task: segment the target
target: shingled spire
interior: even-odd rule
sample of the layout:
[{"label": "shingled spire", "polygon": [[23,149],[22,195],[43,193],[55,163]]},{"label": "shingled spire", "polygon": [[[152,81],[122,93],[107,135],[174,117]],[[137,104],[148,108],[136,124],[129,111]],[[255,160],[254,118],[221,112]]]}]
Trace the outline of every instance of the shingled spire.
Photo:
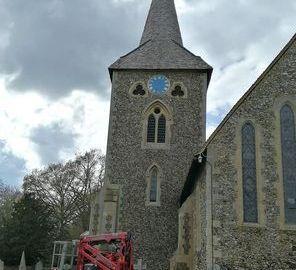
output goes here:
[{"label": "shingled spire", "polygon": [[212,67],[207,64],[201,57],[195,55],[183,47],[181,34],[175,7],[174,0],[152,0],[150,9],[142,37],[140,44],[138,47],[129,53],[121,57],[109,67],[110,76],[112,81],[112,75],[114,70],[199,70],[208,74],[208,83],[210,80],[212,71]]},{"label": "shingled spire", "polygon": [[152,0],[151,6],[145,26],[144,30],[140,44],[143,44],[149,40],[173,40],[182,46],[183,44],[176,11],[175,7],[174,0]]}]

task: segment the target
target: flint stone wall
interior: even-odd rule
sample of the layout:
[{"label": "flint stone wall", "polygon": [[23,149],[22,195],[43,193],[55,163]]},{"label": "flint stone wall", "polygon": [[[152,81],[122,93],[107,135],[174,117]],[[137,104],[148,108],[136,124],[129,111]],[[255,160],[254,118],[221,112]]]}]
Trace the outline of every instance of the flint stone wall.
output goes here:
[{"label": "flint stone wall", "polygon": [[[278,270],[283,269],[296,269],[296,228],[292,226],[288,228],[284,225],[282,203],[281,156],[280,147],[278,114],[282,103],[287,101],[296,106],[296,46],[295,41],[281,58],[230,118],[217,134],[208,147],[208,156],[212,157],[209,161],[213,164],[214,224],[214,262],[223,269],[251,269],[255,270],[270,269]],[[242,198],[239,192],[241,180],[241,172],[238,161],[241,157],[240,131],[242,123],[249,119],[254,124],[257,134],[256,138],[258,151],[257,164],[259,171],[257,178],[259,182],[259,210],[260,214],[258,226],[250,226],[239,222],[242,213],[241,202]]]},{"label": "flint stone wall", "polygon": [[[178,225],[178,213],[180,193],[187,175],[193,156],[205,141],[205,112],[207,80],[206,74],[193,71],[114,71],[113,76],[113,84],[111,102],[110,122],[106,162],[106,178],[113,184],[118,184],[121,189],[121,200],[117,230],[131,231],[135,238],[135,259],[142,258],[148,270],[164,270],[169,269],[169,260],[177,247]],[[143,136],[143,114],[148,105],[158,99],[162,100],[172,112],[173,123],[171,127],[171,139],[169,149],[143,149],[141,145]],[[182,82],[187,89],[187,98],[172,97],[168,95],[162,96],[156,96],[149,93],[147,97],[134,97],[129,94],[130,87],[136,82],[144,82],[146,88],[150,77],[159,74],[163,74],[169,79],[172,85],[176,82]],[[146,206],[146,173],[148,168],[155,163],[162,169],[161,190],[161,206]]]}]

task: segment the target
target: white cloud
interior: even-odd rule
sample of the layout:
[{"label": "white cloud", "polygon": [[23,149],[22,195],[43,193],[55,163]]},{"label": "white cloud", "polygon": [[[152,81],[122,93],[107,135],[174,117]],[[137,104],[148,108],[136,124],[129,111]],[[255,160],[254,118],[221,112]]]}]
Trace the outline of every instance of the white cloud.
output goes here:
[{"label": "white cloud", "polygon": [[[208,92],[208,112],[211,116],[208,122],[208,126],[212,128],[216,127],[229,110],[255,81],[293,35],[296,30],[295,19],[296,5],[294,0],[287,0],[284,6],[281,1],[275,1],[271,2],[266,0],[260,1],[250,0],[246,1],[242,0],[238,1],[216,0],[211,1],[203,0],[198,1],[190,0],[178,0],[190,7],[185,14],[181,14],[180,20],[185,46],[208,62],[214,69],[212,78]],[[214,115],[217,119],[212,119]]]},{"label": "white cloud", "polygon": [[93,148],[100,148],[104,153],[106,145],[108,125],[109,109],[109,102],[100,99],[97,95],[77,90],[72,92],[69,96],[57,101],[48,101],[35,92],[23,94],[6,91],[3,78],[0,82],[0,93],[1,97],[0,102],[0,140],[5,141],[5,147],[1,150],[6,153],[10,153],[17,157],[26,161],[26,166],[28,170],[38,167],[42,165],[42,158],[38,153],[36,149],[36,144],[32,141],[31,134],[33,130],[41,126],[49,126],[55,123],[62,123],[61,128],[76,135],[73,149],[66,149],[69,151],[60,153],[60,159],[65,159],[72,158],[76,152],[84,151]]},{"label": "white cloud", "polygon": [[207,126],[206,135],[207,140],[215,130],[216,129],[216,125],[209,125]]},{"label": "white cloud", "polygon": [[[82,8],[79,0],[71,1],[68,7],[66,1],[54,0],[26,1],[26,5],[22,6],[19,1],[12,0],[5,2],[0,0],[0,71],[4,74],[20,74],[12,80],[8,76],[0,80],[0,149],[12,161],[12,155],[25,162],[27,170],[44,165],[44,152],[57,159],[68,159],[78,152],[82,152],[94,147],[99,148],[104,152],[106,147],[109,115],[109,90],[110,86],[107,68],[116,58],[134,48],[138,45],[150,2],[145,0],[86,0]],[[215,68],[208,93],[208,119],[207,136],[209,136],[228,111],[267,66],[296,31],[295,22],[296,2],[292,0],[285,1],[285,6],[280,0],[270,1],[240,0],[236,1],[220,0],[176,0],[184,43],[187,48],[204,59]],[[5,87],[8,85],[16,86],[17,93]],[[44,139],[44,132],[49,132],[53,138]],[[52,148],[59,147],[55,156]],[[9,80],[17,84],[5,84]],[[60,140],[55,145],[53,140]]]}]

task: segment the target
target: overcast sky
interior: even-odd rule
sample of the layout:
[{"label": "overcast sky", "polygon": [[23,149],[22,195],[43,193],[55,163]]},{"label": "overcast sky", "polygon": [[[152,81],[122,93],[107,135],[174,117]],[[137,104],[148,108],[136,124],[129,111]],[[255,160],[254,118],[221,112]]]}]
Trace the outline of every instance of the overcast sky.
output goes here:
[{"label": "overcast sky", "polygon": [[[120,56],[138,46],[151,0],[0,0],[0,178],[9,184],[20,185],[26,172],[50,163],[71,158],[77,153],[93,148],[100,148],[104,153],[106,147],[109,111],[110,85],[107,67]],[[212,132],[230,109],[273,59],[296,31],[296,0],[291,0],[260,0],[175,0],[185,47],[200,56],[215,68],[208,94],[208,136]]]}]

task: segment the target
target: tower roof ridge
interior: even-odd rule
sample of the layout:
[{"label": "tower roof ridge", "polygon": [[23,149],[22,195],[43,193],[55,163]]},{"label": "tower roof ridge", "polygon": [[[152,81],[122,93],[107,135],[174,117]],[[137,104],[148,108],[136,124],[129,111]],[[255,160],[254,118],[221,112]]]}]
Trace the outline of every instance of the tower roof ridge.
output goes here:
[{"label": "tower roof ridge", "polygon": [[149,12],[144,29],[140,43],[140,45],[151,39],[152,40],[173,40],[179,44],[183,46],[182,38],[175,6],[174,0],[152,0]]}]

